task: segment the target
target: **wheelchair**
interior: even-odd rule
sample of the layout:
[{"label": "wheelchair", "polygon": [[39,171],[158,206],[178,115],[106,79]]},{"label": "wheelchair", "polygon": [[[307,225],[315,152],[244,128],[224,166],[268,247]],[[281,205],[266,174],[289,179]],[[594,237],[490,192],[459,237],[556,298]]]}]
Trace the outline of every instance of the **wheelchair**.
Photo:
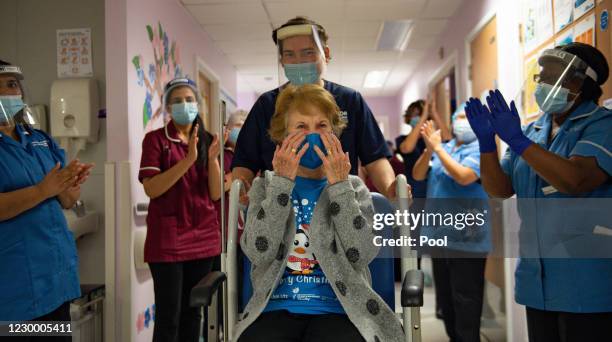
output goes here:
[{"label": "wheelchair", "polygon": [[[214,271],[206,275],[192,290],[190,296],[190,306],[208,310],[208,322],[205,334],[208,342],[231,341],[235,339],[234,328],[252,293],[250,277],[250,263],[245,255],[242,265],[242,277],[240,277],[238,255],[241,253],[238,238],[239,196],[242,186],[241,180],[235,180],[230,189],[227,239],[223,242],[221,258],[221,271]],[[405,342],[421,342],[420,308],[423,304],[424,277],[422,271],[417,270],[417,252],[404,246],[401,250],[401,270],[402,274],[401,301],[402,312],[397,314],[404,326]],[[393,251],[387,248],[381,248],[377,257],[369,265],[372,281],[372,287],[395,313],[395,284]],[[409,205],[408,186],[404,174],[397,177],[398,210],[408,210]],[[385,214],[395,212],[396,208],[391,202],[379,193],[371,193],[375,212]],[[400,233],[405,236],[410,236],[410,228],[401,226],[397,228],[386,226],[380,232],[384,238],[392,238],[394,229],[400,229]],[[243,278],[242,284],[238,283],[240,278]],[[218,317],[219,312],[223,318]],[[226,233],[222,232],[224,238]]]}]

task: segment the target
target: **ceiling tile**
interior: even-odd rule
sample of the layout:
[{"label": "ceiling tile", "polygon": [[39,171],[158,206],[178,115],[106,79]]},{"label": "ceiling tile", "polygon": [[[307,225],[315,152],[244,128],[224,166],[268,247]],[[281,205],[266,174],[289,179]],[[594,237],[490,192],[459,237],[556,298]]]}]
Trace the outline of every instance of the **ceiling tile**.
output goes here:
[{"label": "ceiling tile", "polygon": [[227,54],[238,53],[248,54],[255,53],[275,53],[276,49],[274,44],[271,39],[267,39],[263,40],[231,40],[219,41],[214,44]]},{"label": "ceiling tile", "polygon": [[[215,42],[215,46],[221,50],[240,75],[241,81],[260,94],[278,86],[278,74],[282,72],[276,61],[276,48],[270,38],[273,27],[277,27],[297,15],[307,16],[324,26],[327,30],[332,59],[324,75],[326,79],[355,89],[370,96],[394,95],[402,88],[422,60],[433,53],[453,15],[465,0],[295,0],[180,0]],[[376,41],[384,20],[406,20],[414,20],[415,28],[406,50],[402,53],[391,51],[376,51]],[[363,81],[367,72],[373,70],[389,70],[390,74],[383,88],[373,89],[363,89]]]},{"label": "ceiling tile", "polygon": [[282,1],[284,2],[270,1],[265,3],[273,23],[277,24],[276,27],[297,15],[304,16],[316,21],[325,27],[325,24],[336,22],[338,18],[342,18],[344,13],[343,2],[341,1],[317,0],[311,0],[307,1]]},{"label": "ceiling tile", "polygon": [[343,47],[345,52],[376,52],[376,39],[375,35],[370,37],[356,38],[345,38],[343,43]]},{"label": "ceiling tile", "polygon": [[347,2],[345,16],[354,20],[370,20],[374,19],[379,20],[393,20],[417,18],[424,7],[425,0],[396,0],[392,1],[351,1]]},{"label": "ceiling tile", "polygon": [[362,72],[343,72],[341,78],[343,83],[344,82],[345,82],[349,84],[358,84],[361,86],[365,78],[366,72],[364,71]]},{"label": "ceiling tile", "polygon": [[241,52],[243,53],[234,53],[230,54],[226,53],[226,55],[232,64],[236,66],[243,65],[261,64],[264,65],[273,65],[277,62],[276,54],[273,53],[269,54],[261,54],[247,53]]},{"label": "ceiling tile", "polygon": [[230,24],[236,22],[238,18],[241,25],[247,24],[260,23],[268,24],[268,19],[265,11],[259,2],[245,2],[241,3],[232,3],[193,5],[186,5],[186,7],[198,21],[201,25],[218,24]]},{"label": "ceiling tile", "polygon": [[356,38],[369,37],[377,37],[383,22],[382,20],[369,20],[355,21],[351,20],[346,22],[339,31],[333,31],[326,28],[331,40],[332,38],[337,37],[343,38],[346,37]]},{"label": "ceiling tile", "polygon": [[426,50],[420,49],[406,49],[403,53],[401,59],[400,57],[400,62],[411,63],[416,63],[420,62],[422,58],[429,54],[431,54],[431,52]]},{"label": "ceiling tile", "polygon": [[424,9],[420,16],[423,18],[447,18],[452,16],[458,9],[465,0],[428,0]]},{"label": "ceiling tile", "polygon": [[410,70],[402,70],[394,69],[389,75],[385,84],[385,87],[397,87],[401,86],[406,83],[407,80],[412,73],[412,69]]},{"label": "ceiling tile", "polygon": [[240,40],[242,41],[247,40],[263,40],[270,39],[270,29],[269,25],[265,24],[240,25],[224,24],[218,24],[216,25],[204,25],[203,28],[211,37],[214,41]]},{"label": "ceiling tile", "polygon": [[236,66],[236,70],[238,71],[243,75],[253,75],[276,76],[279,71],[278,67],[271,64],[246,64],[244,65],[240,65]]},{"label": "ceiling tile", "polygon": [[186,5],[199,4],[218,4],[237,3],[258,3],[261,1],[257,0],[181,0],[182,3]]},{"label": "ceiling tile", "polygon": [[412,35],[408,43],[406,49],[422,50],[421,51],[427,50],[435,46],[438,42],[440,38],[433,36],[428,37],[426,36],[420,36]]},{"label": "ceiling tile", "polygon": [[350,62],[373,62],[371,61],[380,62],[395,62],[398,58],[401,52],[393,51],[369,51],[371,52],[364,51],[364,52],[353,54],[344,54],[345,61]]},{"label": "ceiling tile", "polygon": [[421,36],[433,36],[442,34],[446,28],[449,20],[443,19],[429,19],[425,20],[416,20],[412,35]]}]

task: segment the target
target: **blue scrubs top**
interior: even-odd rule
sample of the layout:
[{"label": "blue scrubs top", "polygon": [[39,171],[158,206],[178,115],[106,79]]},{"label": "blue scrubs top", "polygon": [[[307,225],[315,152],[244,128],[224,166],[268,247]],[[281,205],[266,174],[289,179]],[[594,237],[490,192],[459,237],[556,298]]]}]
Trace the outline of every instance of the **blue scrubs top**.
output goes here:
[{"label": "blue scrubs top", "polygon": [[[425,203],[425,213],[449,213],[454,215],[470,213],[474,214],[479,213],[484,214],[486,218],[484,224],[477,226],[473,224],[469,227],[457,226],[439,226],[423,225],[421,229],[421,235],[436,238],[448,237],[448,249],[478,253],[485,253],[491,250],[489,216],[489,212],[487,200],[488,196],[479,182],[474,182],[465,186],[458,183],[450,176],[437,155],[434,153],[427,179],[427,199]],[[471,169],[480,177],[480,157],[479,144],[477,140],[467,144],[463,144],[457,147],[456,138],[442,144],[444,149],[456,162]]]},{"label": "blue scrubs top", "polygon": [[[392,155],[387,146],[384,137],[379,128],[370,109],[361,95],[355,90],[324,80],[324,88],[332,94],[341,111],[341,118],[348,122],[341,135],[340,140],[344,151],[349,153],[351,165],[351,174],[358,175],[358,160],[365,165],[382,158],[390,158]],[[268,132],[271,120],[275,110],[276,99],[279,93],[279,87],[261,95],[252,108],[240,132],[237,142],[234,158],[232,162],[232,169],[236,167],[246,167],[256,174],[260,171],[273,170],[272,161],[275,148],[275,144],[270,138]]]},{"label": "blue scrubs top", "polygon": [[[77,252],[73,235],[69,229],[58,198],[49,198],[36,206],[11,219],[0,222],[0,321],[29,320],[39,317],[51,312],[64,303],[80,296]],[[64,153],[51,138],[42,131],[24,128],[20,124],[16,128],[20,142],[0,133],[0,192],[7,193],[38,184],[58,161],[64,166]]]},{"label": "blue scrubs top", "polygon": [[[579,258],[537,257],[537,253],[544,253],[550,246],[550,240],[563,232],[573,231],[579,237],[587,232],[594,241],[606,239],[606,236],[594,234],[592,216],[586,213],[589,208],[586,204],[577,208],[546,208],[559,203],[562,199],[581,198],[586,201],[598,198],[612,198],[612,183],[610,179],[592,192],[579,195],[569,195],[556,191],[543,179],[520,157],[509,149],[501,162],[502,169],[511,179],[514,191],[519,199],[518,208],[522,221],[520,232],[521,254],[529,256],[520,258],[516,273],[515,299],[518,303],[541,310],[583,313],[608,312],[612,311],[612,258]],[[561,126],[555,138],[549,144],[548,139],[552,126],[552,114],[544,114],[535,122],[528,125],[525,130],[526,136],[543,148],[565,158],[573,156],[594,157],[601,169],[609,175],[612,175],[612,112],[591,102],[584,102],[576,109]],[[556,199],[547,202],[540,199]]]}]

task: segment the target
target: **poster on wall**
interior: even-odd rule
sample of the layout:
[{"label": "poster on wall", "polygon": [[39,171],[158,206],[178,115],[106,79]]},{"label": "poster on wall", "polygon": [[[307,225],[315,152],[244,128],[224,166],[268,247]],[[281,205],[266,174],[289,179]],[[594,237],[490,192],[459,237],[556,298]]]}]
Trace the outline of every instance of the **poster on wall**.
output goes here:
[{"label": "poster on wall", "polygon": [[523,0],[523,12],[524,40],[525,54],[527,54],[545,41],[549,37],[553,35],[553,20],[552,5],[550,0]]},{"label": "poster on wall", "polygon": [[539,50],[533,53],[531,57],[525,60],[523,77],[525,77],[521,94],[522,98],[520,102],[522,106],[521,118],[524,124],[531,122],[537,119],[541,112],[539,106],[538,106],[534,96],[537,84],[534,76],[540,73],[540,67],[538,63],[538,58],[544,50],[553,48],[553,44],[548,44]]},{"label": "poster on wall", "polygon": [[594,46],[595,46],[595,14],[591,14],[579,22],[574,26],[574,42],[580,42]]},{"label": "poster on wall", "polygon": [[523,115],[522,119],[525,120],[530,117],[537,116],[539,111],[539,108],[537,104],[533,95],[535,93],[536,85],[537,84],[534,79],[534,75],[538,74],[540,69],[537,61],[540,54],[536,54],[531,58],[526,61],[525,66],[525,71],[524,78],[525,76],[523,103]]},{"label": "poster on wall", "polygon": [[573,16],[574,20],[578,20],[579,18],[585,14],[594,7],[594,0],[576,0],[574,1],[574,5]]},{"label": "poster on wall", "polygon": [[93,76],[92,56],[91,47],[91,28],[81,28],[79,29],[60,29],[56,31],[57,51],[57,66],[58,78],[87,77]]},{"label": "poster on wall", "polygon": [[554,14],[555,28],[554,32],[556,33],[560,31],[564,28],[568,26],[573,20],[574,4],[575,0],[554,0]]},{"label": "poster on wall", "polygon": [[573,42],[574,36],[574,28],[570,28],[572,29],[567,30],[562,34],[556,37],[555,40],[555,46],[559,46],[566,45]]},{"label": "poster on wall", "polygon": [[159,22],[155,25],[146,25],[147,38],[151,45],[153,60],[147,63],[141,53],[132,58],[132,63],[135,69],[137,77],[137,83],[139,87],[144,88],[145,94],[142,110],[142,122],[146,133],[164,126],[170,119],[169,115],[164,111],[160,100],[163,93],[163,88],[165,84],[174,78],[179,77],[188,77],[187,75],[183,75],[180,56],[180,50],[176,41],[170,40],[161,23]]}]

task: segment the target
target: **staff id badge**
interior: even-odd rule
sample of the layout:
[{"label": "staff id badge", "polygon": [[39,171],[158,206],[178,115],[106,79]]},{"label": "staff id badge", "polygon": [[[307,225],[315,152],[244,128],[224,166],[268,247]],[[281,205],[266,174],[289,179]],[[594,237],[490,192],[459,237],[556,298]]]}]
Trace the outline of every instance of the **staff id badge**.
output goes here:
[{"label": "staff id badge", "polygon": [[551,185],[548,186],[542,188],[543,195],[547,196],[554,193],[558,192],[558,190]]}]

